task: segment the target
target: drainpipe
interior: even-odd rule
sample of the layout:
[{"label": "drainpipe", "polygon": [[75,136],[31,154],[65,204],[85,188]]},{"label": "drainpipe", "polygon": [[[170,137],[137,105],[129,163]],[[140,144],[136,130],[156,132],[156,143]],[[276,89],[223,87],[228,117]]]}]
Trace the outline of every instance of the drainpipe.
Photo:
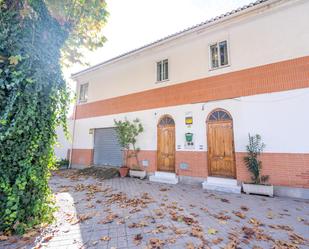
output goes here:
[{"label": "drainpipe", "polygon": [[[72,162],[73,148],[75,133],[75,123],[76,119],[77,105],[77,97],[76,99],[74,109],[73,125],[72,130],[72,140],[70,152],[69,167],[68,166],[69,170],[72,166]],[[77,83],[76,85],[76,92],[77,90]]]}]

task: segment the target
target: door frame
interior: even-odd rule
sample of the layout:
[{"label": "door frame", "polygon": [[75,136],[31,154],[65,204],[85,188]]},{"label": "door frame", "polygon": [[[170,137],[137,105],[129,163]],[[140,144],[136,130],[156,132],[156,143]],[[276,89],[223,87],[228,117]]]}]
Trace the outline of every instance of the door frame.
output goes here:
[{"label": "door frame", "polygon": [[165,171],[168,172],[172,172],[176,173],[176,140],[176,124],[174,118],[172,116],[168,114],[163,114],[165,115],[161,115],[157,123],[157,145],[156,168],[158,172],[159,170],[159,142],[158,144],[159,138],[159,125],[162,119],[167,117],[172,119],[174,122],[174,145],[173,149],[174,157],[174,171]]},{"label": "door frame", "polygon": [[[233,119],[231,114],[227,110],[220,108],[216,108],[212,110],[211,110],[206,119],[207,139],[207,160],[208,176],[212,176],[211,168],[209,146],[210,142],[209,129],[209,124],[214,123],[231,123],[232,129],[232,137],[233,161],[233,166],[235,174],[233,178],[233,179],[237,179],[237,169],[236,164],[235,149],[234,136],[234,132]],[[212,113],[216,112],[217,111],[222,111],[226,113],[230,116],[231,119],[229,120],[213,121],[209,121],[209,119]],[[217,177],[219,176],[215,176],[213,177]],[[228,177],[224,177],[222,178],[226,178]]]}]

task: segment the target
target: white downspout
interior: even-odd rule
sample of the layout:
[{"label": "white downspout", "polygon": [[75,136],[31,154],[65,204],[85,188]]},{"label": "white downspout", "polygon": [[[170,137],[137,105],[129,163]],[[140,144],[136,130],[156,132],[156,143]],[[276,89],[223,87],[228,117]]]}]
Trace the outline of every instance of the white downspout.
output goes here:
[{"label": "white downspout", "polygon": [[[69,167],[68,166],[69,170],[72,166],[72,162],[73,148],[75,133],[75,123],[76,119],[77,103],[77,97],[76,99],[74,109],[73,125],[72,130],[72,139],[70,152]],[[75,92],[77,93],[77,83],[76,86]]]}]

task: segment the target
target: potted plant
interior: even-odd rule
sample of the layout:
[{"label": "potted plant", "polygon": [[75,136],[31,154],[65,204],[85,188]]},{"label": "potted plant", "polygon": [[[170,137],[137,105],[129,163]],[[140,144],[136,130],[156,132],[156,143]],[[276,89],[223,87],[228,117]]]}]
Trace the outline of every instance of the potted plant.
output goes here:
[{"label": "potted plant", "polygon": [[115,125],[118,136],[119,142],[123,149],[124,160],[124,165],[119,169],[121,177],[127,176],[129,169],[129,161],[135,160],[135,162],[132,166],[130,170],[130,176],[138,177],[142,179],[146,177],[146,171],[141,169],[138,157],[139,148],[136,145],[138,135],[144,131],[143,127],[139,119],[132,120],[132,122],[126,119],[124,121],[120,121],[114,120]]},{"label": "potted plant", "polygon": [[261,175],[262,163],[258,158],[262,152],[265,147],[265,144],[261,142],[261,136],[259,135],[251,136],[249,133],[249,143],[246,147],[247,152],[247,156],[244,157],[244,162],[252,176],[251,178],[252,182],[250,183],[243,183],[243,191],[248,194],[252,193],[255,194],[260,194],[264,195],[273,196],[273,186],[267,183],[269,176],[265,175]]}]

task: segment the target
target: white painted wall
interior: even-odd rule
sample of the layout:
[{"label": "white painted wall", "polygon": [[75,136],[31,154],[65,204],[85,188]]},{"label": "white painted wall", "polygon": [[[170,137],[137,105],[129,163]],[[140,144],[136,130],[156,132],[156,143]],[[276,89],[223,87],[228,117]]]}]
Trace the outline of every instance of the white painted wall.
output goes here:
[{"label": "white painted wall", "polygon": [[54,149],[55,155],[58,159],[66,159],[67,157],[67,152],[70,148],[71,150],[72,140],[72,127],[73,123],[72,120],[68,120],[68,128],[70,135],[68,136],[71,136],[67,139],[64,133],[63,128],[59,126],[56,130],[57,138],[57,142]]},{"label": "white painted wall", "polygon": [[[279,5],[268,8],[260,9],[198,32],[191,33],[158,46],[125,58],[117,62],[104,66],[99,69],[77,77],[78,84],[76,89],[79,89],[79,84],[89,82],[88,102],[91,102],[132,93],[171,85],[192,80],[271,63],[309,55],[309,0],[282,0]],[[228,39],[229,44],[230,66],[220,69],[209,71],[209,44],[222,39]],[[156,83],[156,61],[166,58],[169,59],[170,80],[163,83]]]},{"label": "white painted wall", "polygon": [[[195,139],[195,147],[194,151],[207,151],[206,134],[206,118],[211,111],[216,108],[223,108],[230,112],[233,118],[234,130],[235,148],[237,152],[245,151],[245,147],[248,139],[248,133],[254,134],[259,133],[266,144],[265,152],[290,153],[309,153],[309,117],[308,113],[309,101],[309,88],[301,89],[277,93],[265,94],[226,100],[205,103],[184,105],[136,112],[76,120],[74,144],[74,148],[81,148],[88,149],[93,148],[93,135],[89,134],[89,129],[96,128],[112,127],[114,123],[113,119],[124,119],[126,116],[130,121],[138,117],[144,126],[145,131],[138,139],[139,145],[142,150],[156,150],[157,132],[156,126],[160,117],[165,114],[169,114],[175,119],[176,128],[176,150],[184,150],[185,132],[193,132]],[[185,116],[186,112],[193,112],[193,124],[191,128],[187,128],[185,124]],[[177,149],[177,145],[181,145],[181,149]]]}]

